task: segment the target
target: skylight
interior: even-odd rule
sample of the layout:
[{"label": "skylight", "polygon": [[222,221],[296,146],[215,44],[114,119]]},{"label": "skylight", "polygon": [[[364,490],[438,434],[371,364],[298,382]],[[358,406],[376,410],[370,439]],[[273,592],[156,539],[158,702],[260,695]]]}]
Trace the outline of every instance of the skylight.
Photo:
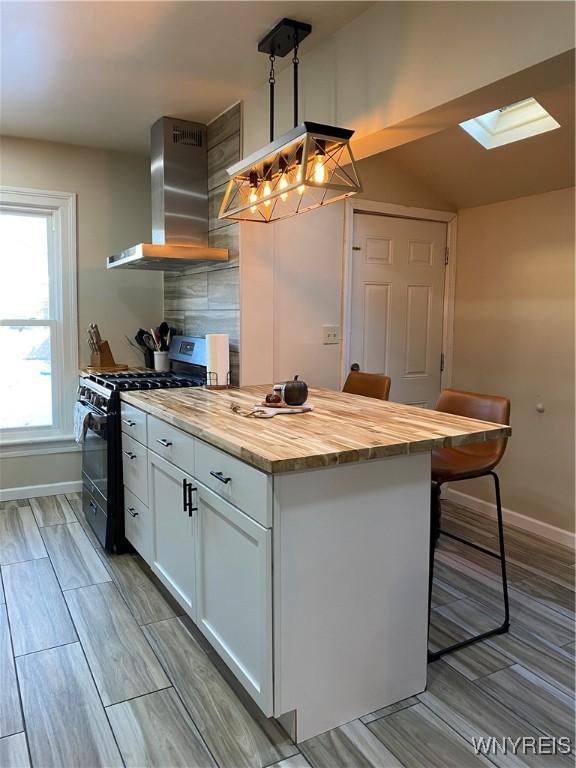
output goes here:
[{"label": "skylight", "polygon": [[524,100],[479,116],[461,123],[460,126],[486,149],[491,149],[538,135],[539,134],[559,128],[560,125],[533,97]]}]

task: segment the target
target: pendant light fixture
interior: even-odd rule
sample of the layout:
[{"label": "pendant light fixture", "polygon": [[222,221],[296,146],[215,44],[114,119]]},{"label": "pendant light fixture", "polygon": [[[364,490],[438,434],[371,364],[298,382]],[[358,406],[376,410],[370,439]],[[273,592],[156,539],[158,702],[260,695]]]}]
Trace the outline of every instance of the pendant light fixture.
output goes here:
[{"label": "pendant light fixture", "polygon": [[[349,142],[355,131],[308,121],[298,124],[298,51],[300,43],[312,31],[309,24],[289,19],[284,19],[259,42],[258,51],[268,53],[270,64],[269,82],[270,96],[270,143],[227,169],[230,178],[220,209],[219,218],[262,222],[266,223],[289,217],[353,195],[362,190]],[[283,57],[293,51],[294,128],[274,140],[274,113],[275,61],[277,56]]]}]

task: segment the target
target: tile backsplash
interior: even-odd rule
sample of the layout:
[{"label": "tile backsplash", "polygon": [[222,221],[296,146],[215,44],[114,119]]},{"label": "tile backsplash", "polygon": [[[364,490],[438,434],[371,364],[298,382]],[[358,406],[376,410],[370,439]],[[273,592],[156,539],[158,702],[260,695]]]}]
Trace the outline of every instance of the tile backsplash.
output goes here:
[{"label": "tile backsplash", "polygon": [[164,272],[164,303],[166,320],[172,325],[182,329],[185,334],[203,336],[207,333],[228,333],[230,338],[231,383],[237,386],[239,382],[239,346],[240,338],[239,281],[239,224],[218,220],[218,212],[227,182],[226,168],[240,158],[241,116],[241,107],[238,103],[207,126],[208,156],[209,231],[209,245],[215,247],[228,247],[230,259],[224,266],[221,262],[205,263],[191,267],[181,272]]}]

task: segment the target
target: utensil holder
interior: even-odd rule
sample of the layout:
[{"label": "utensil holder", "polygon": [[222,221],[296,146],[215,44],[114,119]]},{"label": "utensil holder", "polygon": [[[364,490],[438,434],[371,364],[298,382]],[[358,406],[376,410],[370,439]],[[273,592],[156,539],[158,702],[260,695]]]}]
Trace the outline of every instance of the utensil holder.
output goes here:
[{"label": "utensil holder", "polygon": [[165,372],[170,370],[170,366],[169,353],[166,351],[154,351],[154,368],[156,371]]}]

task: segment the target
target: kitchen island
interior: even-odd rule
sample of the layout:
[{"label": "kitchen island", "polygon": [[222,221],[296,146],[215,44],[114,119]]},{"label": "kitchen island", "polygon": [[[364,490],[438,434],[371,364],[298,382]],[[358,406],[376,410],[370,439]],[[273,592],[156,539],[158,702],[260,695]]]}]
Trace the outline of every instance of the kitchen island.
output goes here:
[{"label": "kitchen island", "polygon": [[264,713],[279,718],[297,742],[422,691],[427,683],[427,612],[431,450],[508,436],[509,427],[326,390],[311,389],[312,412],[264,419],[242,416],[262,401],[271,387],[250,387],[233,390],[188,389],[122,393],[122,414],[126,536],[184,608]]}]

